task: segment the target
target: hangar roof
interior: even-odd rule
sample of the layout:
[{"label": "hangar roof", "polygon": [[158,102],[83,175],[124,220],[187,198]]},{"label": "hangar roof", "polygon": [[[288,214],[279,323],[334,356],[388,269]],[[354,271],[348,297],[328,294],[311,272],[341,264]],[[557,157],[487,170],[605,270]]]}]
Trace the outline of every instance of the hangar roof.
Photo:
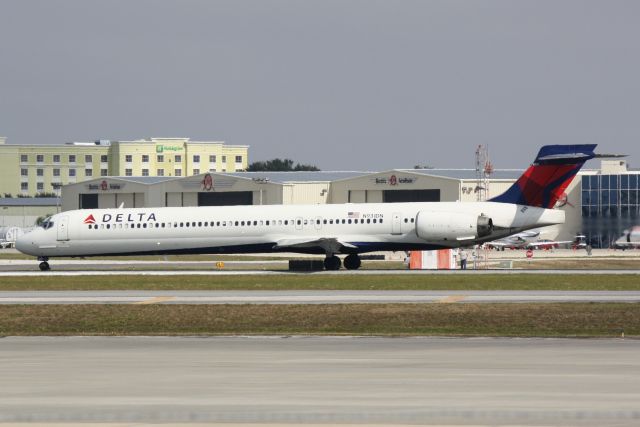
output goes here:
[{"label": "hangar roof", "polygon": [[[465,180],[476,179],[476,169],[398,169],[404,172],[409,172],[453,178]],[[505,179],[514,180],[520,177],[525,170],[519,169],[495,169],[491,175],[491,179]]]},{"label": "hangar roof", "polygon": [[326,182],[363,176],[377,172],[357,171],[293,171],[289,172],[228,172],[223,174],[248,179],[267,179],[271,182],[287,183],[290,182]]}]

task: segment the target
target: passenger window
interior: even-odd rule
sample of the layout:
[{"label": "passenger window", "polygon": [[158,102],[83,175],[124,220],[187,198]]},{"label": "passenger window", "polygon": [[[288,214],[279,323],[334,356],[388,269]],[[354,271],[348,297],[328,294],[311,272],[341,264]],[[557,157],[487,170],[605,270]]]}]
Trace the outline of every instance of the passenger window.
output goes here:
[{"label": "passenger window", "polygon": [[367,224],[370,224],[371,220],[369,219],[366,220]]},{"label": "passenger window", "polygon": [[[217,221],[216,224],[218,226],[220,226],[220,221]],[[225,224],[225,222],[223,222],[223,227]]]},{"label": "passenger window", "polygon": [[141,224],[139,222],[137,225],[137,228],[141,228]]},{"label": "passenger window", "polygon": [[164,221],[161,225],[162,228],[165,228],[165,224]]},{"label": "passenger window", "polygon": [[196,226],[196,222],[192,222],[192,226],[195,227]]},{"label": "passenger window", "polygon": [[350,219],[348,219],[348,224],[351,224],[352,222],[352,220]]},{"label": "passenger window", "polygon": [[410,222],[413,223],[414,223],[415,219],[416,218],[411,218]]},{"label": "passenger window", "polygon": [[282,225],[282,220],[278,220],[278,225]]},{"label": "passenger window", "polygon": [[297,225],[301,225],[301,220],[297,220]]},{"label": "passenger window", "polygon": [[290,220],[285,220],[284,223],[286,225],[288,225],[289,221]]},{"label": "passenger window", "polygon": [[269,226],[270,225],[270,221],[268,220],[266,220],[266,226]]},{"label": "passenger window", "polygon": [[184,225],[184,224],[182,221],[180,224],[181,229],[183,227]]},{"label": "passenger window", "polygon": [[406,218],[404,218],[404,223],[408,223],[408,219]]},{"label": "passenger window", "polygon": [[379,223],[382,224],[383,223],[383,219],[381,218],[380,217]]}]

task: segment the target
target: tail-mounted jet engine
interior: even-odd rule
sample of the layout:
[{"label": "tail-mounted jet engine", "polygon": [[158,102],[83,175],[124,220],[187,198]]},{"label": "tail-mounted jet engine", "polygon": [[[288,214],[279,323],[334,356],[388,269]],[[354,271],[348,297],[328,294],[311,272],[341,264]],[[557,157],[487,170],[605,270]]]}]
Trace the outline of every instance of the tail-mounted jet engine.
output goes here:
[{"label": "tail-mounted jet engine", "polygon": [[416,232],[419,237],[427,241],[467,240],[480,238],[491,235],[493,231],[493,223],[492,219],[484,215],[478,216],[471,214],[452,212],[439,212],[421,211],[417,214],[416,221]]}]

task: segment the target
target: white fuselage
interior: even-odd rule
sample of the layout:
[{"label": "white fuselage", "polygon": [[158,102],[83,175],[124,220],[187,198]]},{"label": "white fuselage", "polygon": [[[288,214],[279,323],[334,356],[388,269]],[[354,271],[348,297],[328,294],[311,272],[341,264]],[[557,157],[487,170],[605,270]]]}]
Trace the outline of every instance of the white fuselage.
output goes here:
[{"label": "white fuselage", "polygon": [[[324,249],[312,244],[319,239],[330,239],[345,244],[339,252],[357,253],[384,250],[415,250],[467,246],[497,239],[525,230],[564,222],[564,213],[560,211],[505,203],[487,202],[434,202],[426,203],[303,205],[270,205],[248,206],[106,209],[66,211],[52,216],[45,225],[21,237],[16,245],[21,252],[40,257],[105,255],[111,254],[192,253],[242,253],[280,251],[291,252],[326,253]],[[478,216],[488,217],[492,220],[493,230],[488,235],[478,235],[474,222]]]}]

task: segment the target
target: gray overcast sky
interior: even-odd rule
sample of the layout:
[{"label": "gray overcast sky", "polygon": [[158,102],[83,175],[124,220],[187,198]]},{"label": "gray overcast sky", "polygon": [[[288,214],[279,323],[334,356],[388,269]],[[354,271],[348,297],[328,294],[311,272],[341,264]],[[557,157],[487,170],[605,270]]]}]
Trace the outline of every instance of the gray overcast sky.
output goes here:
[{"label": "gray overcast sky", "polygon": [[495,167],[525,167],[542,144],[573,143],[600,143],[599,152],[627,153],[632,166],[640,166],[640,4],[636,1],[282,1],[0,1],[0,133],[11,143],[56,143],[104,139],[180,136],[250,145],[250,161],[284,156],[328,170],[343,169],[374,170],[425,164],[441,167],[473,167],[475,145],[488,144]]}]

